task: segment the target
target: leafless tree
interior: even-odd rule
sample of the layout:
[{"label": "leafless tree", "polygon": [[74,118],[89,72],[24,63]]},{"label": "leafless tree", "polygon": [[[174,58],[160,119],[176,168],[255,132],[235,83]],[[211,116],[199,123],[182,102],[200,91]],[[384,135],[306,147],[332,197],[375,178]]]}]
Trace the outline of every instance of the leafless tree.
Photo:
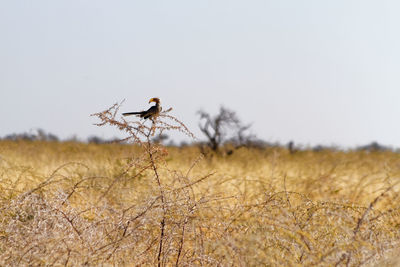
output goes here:
[{"label": "leafless tree", "polygon": [[[242,123],[235,112],[225,107],[221,106],[218,114],[214,116],[211,115],[207,112],[202,110],[198,111],[200,119],[199,127],[201,131],[207,138],[206,144],[212,151],[219,152],[222,146],[227,143],[232,144],[235,149],[250,144],[254,136],[250,135],[248,131],[251,125]],[[234,151],[229,149],[228,154],[230,154]]]}]

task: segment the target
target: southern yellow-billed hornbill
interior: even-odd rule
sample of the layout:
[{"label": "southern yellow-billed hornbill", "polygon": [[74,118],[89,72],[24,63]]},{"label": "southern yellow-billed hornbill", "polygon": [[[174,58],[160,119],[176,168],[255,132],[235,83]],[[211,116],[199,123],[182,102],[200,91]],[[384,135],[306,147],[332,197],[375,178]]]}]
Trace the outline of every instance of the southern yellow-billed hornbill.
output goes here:
[{"label": "southern yellow-billed hornbill", "polygon": [[122,113],[123,116],[136,115],[140,116],[141,118],[148,119],[148,118],[152,119],[158,116],[162,109],[161,105],[160,104],[160,99],[158,98],[151,98],[148,103],[155,102],[155,105],[150,107],[147,111],[136,112],[132,112]]}]

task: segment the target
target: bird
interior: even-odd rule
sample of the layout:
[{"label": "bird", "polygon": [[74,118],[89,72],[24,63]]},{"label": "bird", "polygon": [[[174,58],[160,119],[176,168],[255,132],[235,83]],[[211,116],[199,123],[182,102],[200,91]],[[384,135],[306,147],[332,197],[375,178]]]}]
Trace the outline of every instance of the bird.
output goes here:
[{"label": "bird", "polygon": [[153,120],[155,118],[159,115],[162,109],[161,105],[160,104],[160,99],[155,97],[156,98],[151,98],[148,103],[155,102],[155,105],[150,107],[147,111],[136,112],[132,112],[122,113],[123,116],[137,115],[141,118],[147,119],[149,118]]}]

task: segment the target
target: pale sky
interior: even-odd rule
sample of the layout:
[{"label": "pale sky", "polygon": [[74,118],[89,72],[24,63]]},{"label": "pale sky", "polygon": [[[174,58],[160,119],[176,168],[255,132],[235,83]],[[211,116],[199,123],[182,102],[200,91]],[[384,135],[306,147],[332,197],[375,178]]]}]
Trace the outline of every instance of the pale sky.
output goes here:
[{"label": "pale sky", "polygon": [[313,0],[249,0],[153,1],[57,0],[0,0],[0,137],[15,132],[19,133],[41,128],[64,139],[75,135],[85,140],[90,134],[106,138],[118,135],[116,130],[106,127],[100,128],[92,125],[97,121],[89,114],[103,110],[126,98],[122,111],[147,110],[149,97],[160,97],[164,107],[174,107],[173,114],[186,123],[201,139],[196,112],[201,108],[215,114],[221,104],[236,111],[243,122],[253,123],[252,132],[266,141],[286,143],[291,140],[304,145],[326,144],[352,147],[376,141],[385,145],[400,147],[400,17],[400,0],[337,0],[333,1]]}]

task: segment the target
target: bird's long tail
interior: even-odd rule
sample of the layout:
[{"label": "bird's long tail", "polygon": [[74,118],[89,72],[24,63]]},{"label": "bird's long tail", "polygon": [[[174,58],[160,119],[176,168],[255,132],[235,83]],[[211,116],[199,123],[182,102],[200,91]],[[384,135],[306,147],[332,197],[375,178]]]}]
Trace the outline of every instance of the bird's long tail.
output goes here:
[{"label": "bird's long tail", "polygon": [[141,112],[128,112],[126,113],[122,113],[123,116],[137,115],[141,115],[143,113]]}]

